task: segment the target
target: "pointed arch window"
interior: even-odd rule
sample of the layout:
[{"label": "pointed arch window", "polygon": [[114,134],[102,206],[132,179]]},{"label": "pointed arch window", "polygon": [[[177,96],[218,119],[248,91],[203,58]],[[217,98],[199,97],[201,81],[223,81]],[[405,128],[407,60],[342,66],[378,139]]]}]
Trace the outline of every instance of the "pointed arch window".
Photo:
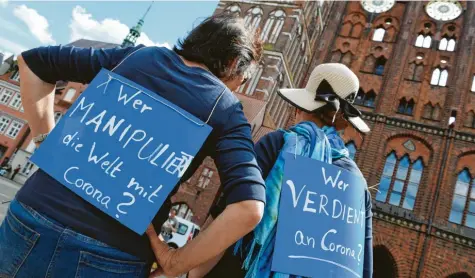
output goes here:
[{"label": "pointed arch window", "polygon": [[471,111],[467,112],[467,116],[466,117],[464,126],[471,128],[475,128],[475,113],[472,109]]},{"label": "pointed arch window", "polygon": [[458,176],[455,186],[451,210],[449,218],[450,222],[466,226],[475,229],[475,183],[474,178],[470,175],[469,171],[465,169]]},{"label": "pointed arch window", "polygon": [[257,7],[254,7],[248,10],[244,19],[245,23],[245,25],[250,27],[252,30],[256,30],[259,26],[260,22],[262,18],[263,12],[261,8]]},{"label": "pointed arch window", "polygon": [[249,84],[245,93],[247,95],[253,95],[262,75],[263,71],[263,67],[261,65],[249,81]]},{"label": "pointed arch window", "polygon": [[454,38],[451,38],[443,37],[439,44],[439,50],[452,52],[456,50],[455,49],[456,42]]},{"label": "pointed arch window", "polygon": [[441,109],[439,105],[437,103],[434,107],[431,103],[427,103],[424,107],[423,116],[423,118],[434,120],[438,120],[440,115],[440,111]]},{"label": "pointed arch window", "polygon": [[402,207],[406,209],[413,210],[419,186],[424,168],[421,158],[412,163],[407,154],[400,159],[397,158],[393,151],[387,158],[384,166],[382,177],[380,181],[379,188],[376,198],[377,201],[383,202]]},{"label": "pointed arch window", "polygon": [[354,104],[367,107],[374,108],[375,106],[375,101],[376,95],[374,91],[372,90],[371,89],[368,93],[364,93],[364,91],[360,88],[358,92],[357,96],[354,102]]},{"label": "pointed arch window", "polygon": [[341,63],[346,65],[348,67],[352,66],[351,65],[352,59],[352,55],[350,51],[347,51],[342,57],[341,61],[340,61]]},{"label": "pointed arch window", "polygon": [[433,85],[437,86],[441,86],[443,87],[447,85],[448,75],[448,71],[445,69],[435,68],[432,74],[432,76],[430,84]]},{"label": "pointed arch window", "polygon": [[333,53],[331,60],[333,62],[340,63],[344,64],[349,67],[351,66],[352,58],[353,56],[350,51],[343,53],[339,50]]},{"label": "pointed arch window", "polygon": [[355,157],[357,151],[356,146],[354,143],[354,142],[351,141],[346,144],[346,148],[347,148],[349,152],[349,156],[353,161]]},{"label": "pointed arch window", "polygon": [[375,64],[374,73],[377,75],[383,75],[385,66],[387,60],[384,56],[380,56],[382,57],[377,58]]},{"label": "pointed arch window", "polygon": [[264,42],[275,43],[281,31],[284,24],[286,14],[281,10],[276,10],[271,13],[264,26],[262,33],[261,38]]},{"label": "pointed arch window", "polygon": [[421,34],[417,37],[415,45],[417,47],[426,48],[430,48],[432,43],[432,39],[430,35],[423,36],[425,35]]},{"label": "pointed arch window", "polygon": [[382,42],[384,38],[386,31],[384,28],[380,27],[374,31],[374,33],[372,39],[373,41]]},{"label": "pointed arch window", "polygon": [[409,101],[408,101],[404,98],[400,100],[398,108],[398,113],[408,115],[412,115],[415,103],[413,99],[412,99]]},{"label": "pointed arch window", "polygon": [[472,83],[471,90],[473,92],[475,92],[475,74],[472,79]]},{"label": "pointed arch window", "polygon": [[418,64],[417,64],[413,62],[409,65],[407,79],[412,81],[421,82],[423,78],[424,66],[422,63]]}]

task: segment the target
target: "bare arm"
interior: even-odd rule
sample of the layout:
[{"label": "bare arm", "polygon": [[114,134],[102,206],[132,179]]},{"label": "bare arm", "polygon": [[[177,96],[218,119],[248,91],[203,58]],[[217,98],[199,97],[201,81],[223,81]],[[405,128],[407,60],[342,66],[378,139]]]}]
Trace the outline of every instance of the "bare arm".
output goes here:
[{"label": "bare arm", "polygon": [[167,245],[159,240],[152,225],[147,231],[155,256],[165,275],[175,277],[181,274],[186,273],[194,268],[211,260],[219,261],[220,256],[230,246],[245,235],[254,229],[259,222],[262,216],[264,207],[264,203],[257,201],[244,201],[229,205],[219,217],[205,230],[194,239],[181,248],[177,249],[169,249]]},{"label": "bare arm", "polygon": [[217,257],[213,258],[207,262],[191,270],[188,275],[188,278],[201,278],[203,277],[211,271],[221,259],[225,253],[225,252],[220,253]]},{"label": "bare arm", "polygon": [[20,90],[22,102],[24,109],[26,118],[32,131],[33,136],[37,136],[39,134],[48,133],[54,128],[54,97],[53,90],[55,89],[55,85],[43,81],[34,73],[30,69],[21,56],[18,56],[18,62],[20,74]]}]

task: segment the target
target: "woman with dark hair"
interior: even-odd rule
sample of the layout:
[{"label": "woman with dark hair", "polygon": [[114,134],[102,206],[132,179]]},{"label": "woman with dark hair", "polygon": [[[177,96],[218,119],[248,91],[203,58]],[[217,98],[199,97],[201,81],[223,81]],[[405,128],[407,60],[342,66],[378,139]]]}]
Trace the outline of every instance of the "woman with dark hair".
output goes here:
[{"label": "woman with dark hair", "polygon": [[[361,113],[352,104],[359,87],[359,81],[355,74],[343,64],[330,63],[317,66],[312,73],[305,89],[281,89],[279,93],[281,97],[297,108],[295,121],[297,124],[288,130],[280,130],[267,134],[257,142],[255,149],[259,166],[266,181],[266,205],[263,219],[253,232],[244,237],[237,245],[230,248],[225,252],[222,259],[218,257],[190,272],[189,278],[205,277],[212,278],[224,277],[233,278],[289,277],[289,275],[271,272],[272,257],[277,226],[279,202],[283,179],[283,169],[285,162],[281,154],[288,152],[319,160],[323,157],[323,161],[344,169],[364,179],[362,174],[353,160],[349,158],[349,153],[338,133],[346,128],[351,124],[360,132],[365,133],[370,131],[369,127],[360,117]],[[371,196],[365,187],[365,224],[364,253],[363,278],[372,278],[372,227]],[[328,158],[323,154],[332,154]]]},{"label": "woman with dark hair", "polygon": [[179,250],[169,250],[166,244],[159,242],[155,232],[167,220],[171,205],[169,197],[177,191],[177,185],[158,212],[147,232],[154,244],[153,251],[148,237],[138,235],[69,190],[40,169],[29,178],[10,205],[6,218],[0,228],[0,277],[147,277],[155,258],[166,275],[176,276],[189,270],[216,256],[254,228],[262,217],[265,199],[265,186],[254,154],[250,127],[243,113],[242,106],[233,93],[252,73],[252,68],[260,60],[262,48],[257,36],[245,27],[242,19],[225,16],[213,16],[205,20],[171,51],[165,48],[140,46],[125,48],[103,49],[88,49],[69,46],[54,46],[37,48],[24,52],[18,58],[21,80],[21,95],[26,117],[37,145],[41,144],[54,125],[54,85],[59,79],[87,84],[104,68],[110,70],[117,67],[114,72],[150,90],[204,121],[210,117],[208,124],[214,129],[181,179],[186,180],[194,173],[205,157],[212,156],[219,171],[227,206],[219,218],[203,233]]}]

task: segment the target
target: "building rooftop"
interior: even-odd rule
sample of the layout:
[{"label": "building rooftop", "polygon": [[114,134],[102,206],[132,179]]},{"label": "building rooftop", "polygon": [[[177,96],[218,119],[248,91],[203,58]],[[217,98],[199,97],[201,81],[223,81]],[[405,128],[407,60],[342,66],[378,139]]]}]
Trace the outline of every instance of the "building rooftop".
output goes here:
[{"label": "building rooftop", "polygon": [[260,100],[246,96],[242,94],[238,94],[236,93],[237,98],[240,100],[243,106],[244,113],[249,122],[252,122],[256,117],[266,106],[266,102],[262,100]]},{"label": "building rooftop", "polygon": [[85,39],[79,39],[79,40],[66,44],[69,46],[81,47],[86,48],[90,47],[95,48],[113,48],[121,46],[119,44],[104,42],[91,40]]}]

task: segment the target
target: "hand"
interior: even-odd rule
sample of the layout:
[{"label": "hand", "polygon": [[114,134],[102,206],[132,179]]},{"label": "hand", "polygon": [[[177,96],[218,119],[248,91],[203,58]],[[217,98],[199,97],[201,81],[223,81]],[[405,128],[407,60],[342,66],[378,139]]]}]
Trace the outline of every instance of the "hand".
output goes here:
[{"label": "hand", "polygon": [[174,273],[171,271],[173,259],[173,255],[177,252],[175,249],[169,247],[163,240],[159,238],[152,224],[147,228],[146,233],[149,238],[150,243],[158,264],[158,268],[150,274],[149,278],[158,277],[161,275],[168,277],[175,277],[181,274],[179,273]]}]

